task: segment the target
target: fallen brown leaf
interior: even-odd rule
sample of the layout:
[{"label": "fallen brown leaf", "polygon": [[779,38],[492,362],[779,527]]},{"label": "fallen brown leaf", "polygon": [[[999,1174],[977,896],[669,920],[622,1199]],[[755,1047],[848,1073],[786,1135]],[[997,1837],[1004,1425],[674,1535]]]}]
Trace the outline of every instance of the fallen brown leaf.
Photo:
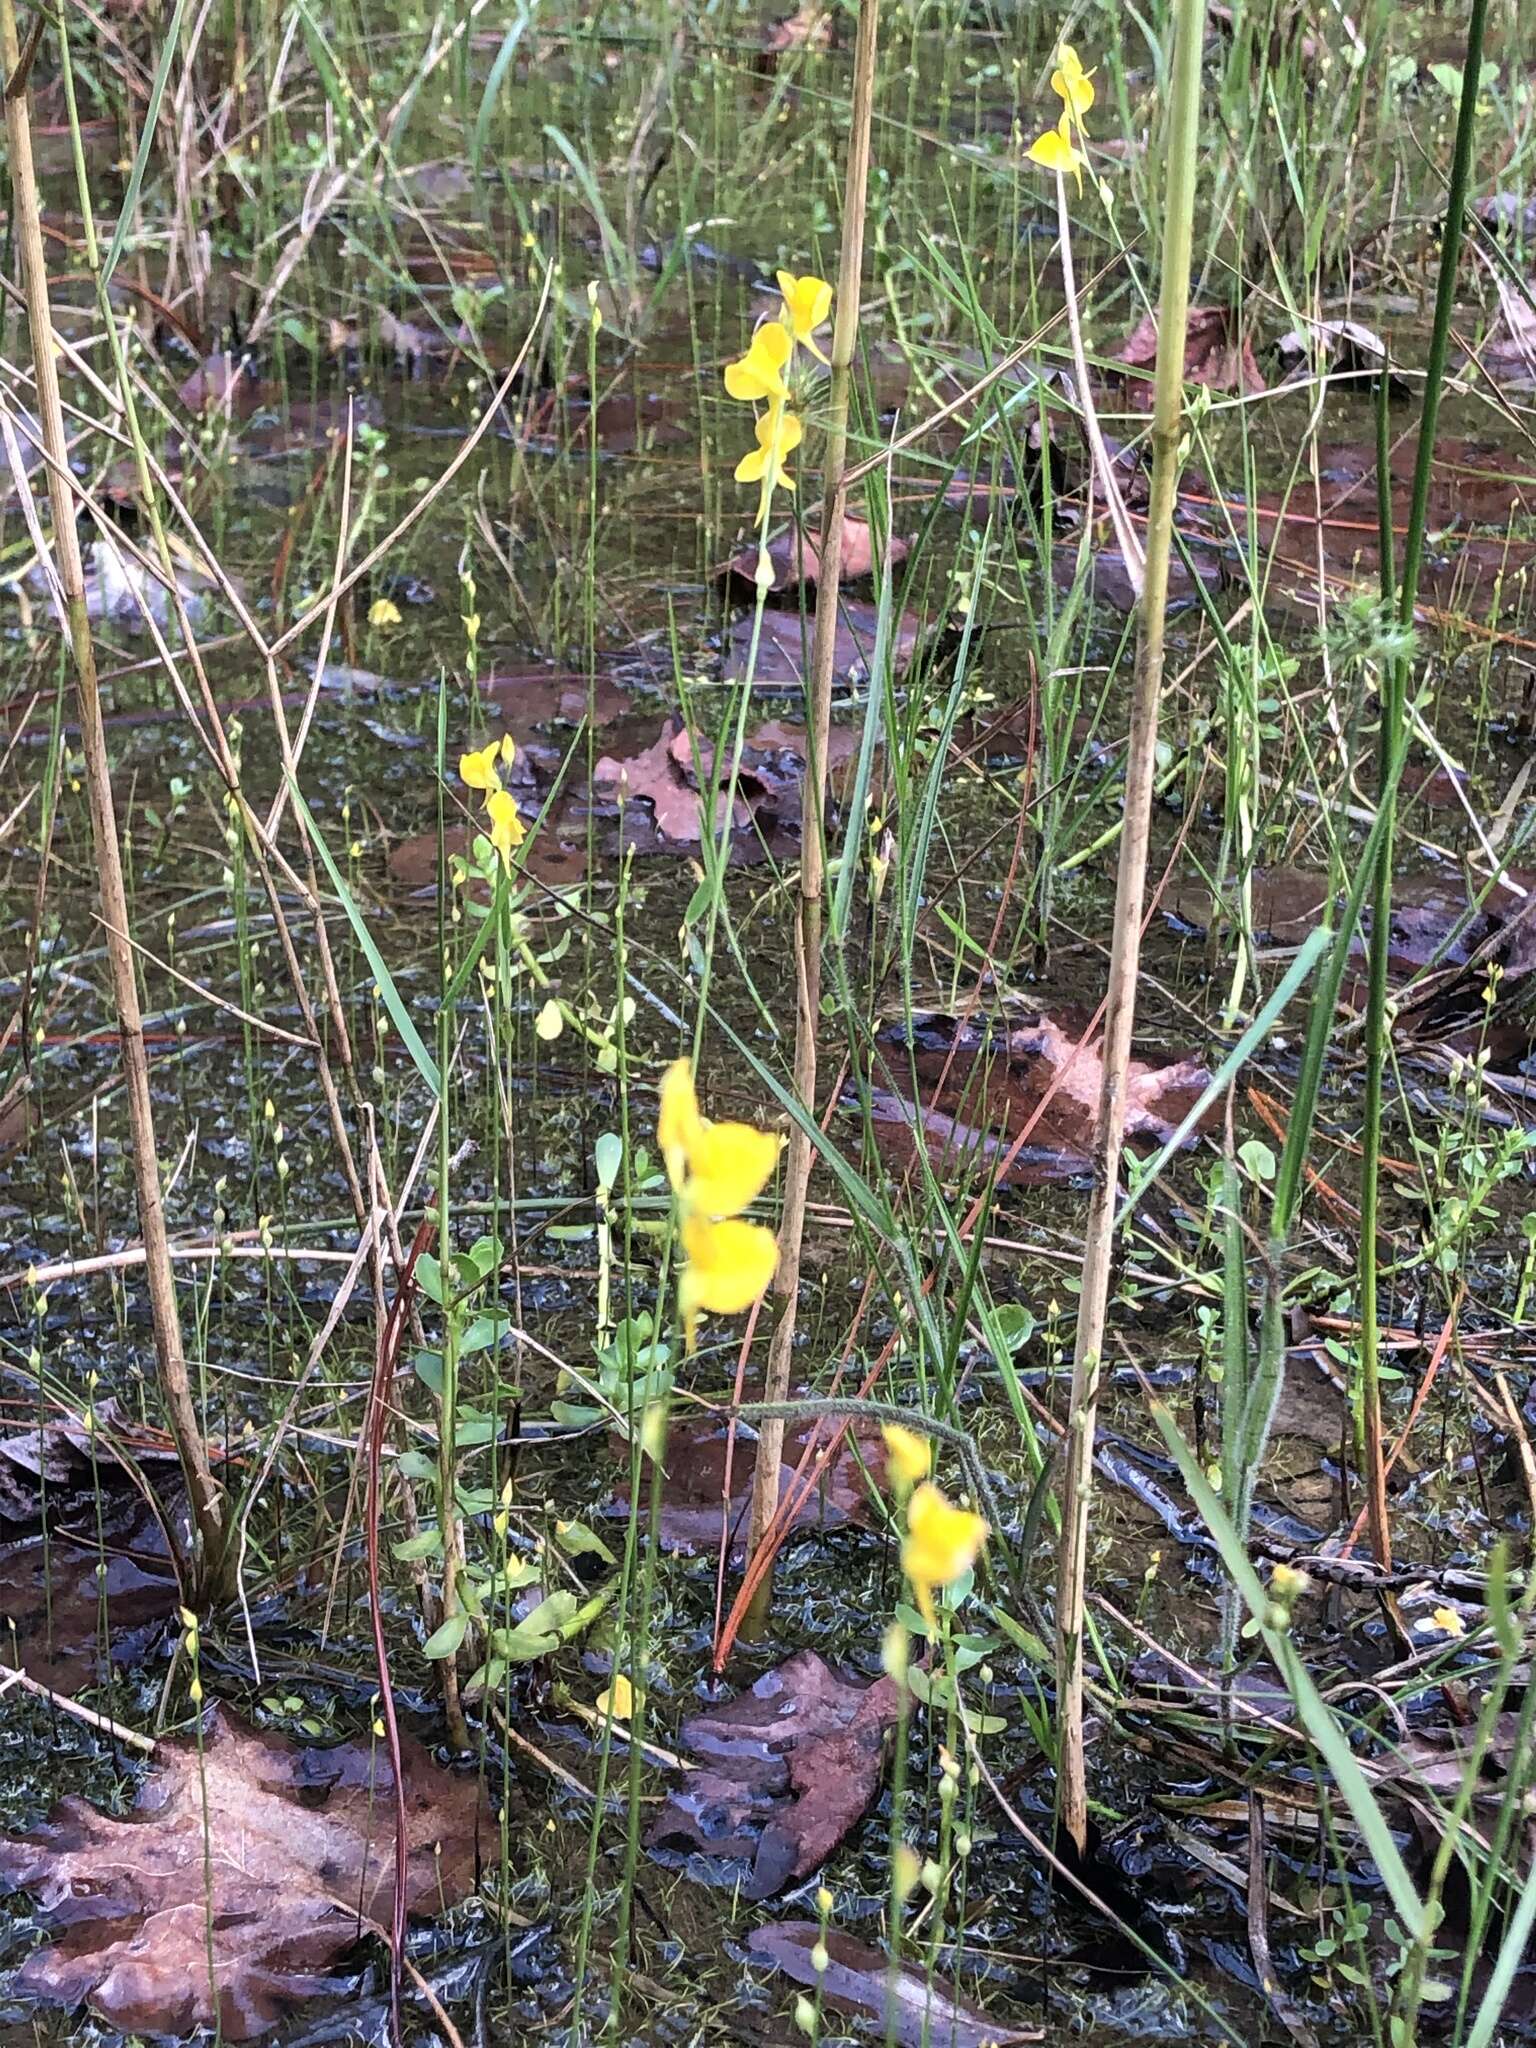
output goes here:
[{"label": "fallen brown leaf", "polygon": [[[1246,329],[1239,336],[1237,314],[1233,309],[1214,306],[1191,306],[1186,321],[1184,380],[1219,391],[1257,393],[1267,388],[1255,359]],[[1158,323],[1155,314],[1145,315],[1112,358],[1134,368],[1150,369],[1155,366],[1158,343]],[[1137,380],[1132,392],[1150,402],[1151,383]]]},{"label": "fallen brown leaf", "polygon": [[825,0],[803,0],[803,4],[791,15],[771,22],[764,32],[762,44],[764,55],[774,57],[794,49],[809,48],[823,49],[830,46],[832,39],[832,11]]},{"label": "fallen brown leaf", "polygon": [[[900,2048],[1003,2048],[1044,2039],[1041,2029],[1006,2028],[960,1998],[952,1985],[909,1962],[893,1973],[888,1955],[831,1927],[823,1935],[818,1923],[786,1921],[755,1929],[746,1939],[751,1955],[773,1964],[795,1982],[820,1989],[824,2003],[838,2011],[875,2021],[878,2036],[900,2043]],[[826,1969],[818,1971],[811,1952],[823,1940],[827,1957]]]},{"label": "fallen brown leaf", "polygon": [[650,1846],[699,1853],[721,1867],[712,1874],[732,1882],[743,1864],[750,1866],[740,1888],[748,1898],[767,1898],[814,1871],[857,1823],[874,1800],[883,1772],[886,1736],[898,1713],[898,1691],[889,1677],[865,1685],[842,1678],[814,1652],[804,1650],[759,1678],[749,1691],[691,1717],[681,1728],[681,1745],[702,1761],[671,1794],[646,1837]]},{"label": "fallen brown leaf", "polygon": [[[801,529],[792,525],[772,537],[767,545],[775,577],[769,587],[772,592],[817,584],[821,573],[820,528]],[[846,582],[871,577],[876,566],[872,530],[868,522],[848,514],[844,520],[841,539],[841,579]],[[730,573],[748,583],[755,581],[759,549],[754,541],[738,551],[729,564]],[[885,560],[894,566],[909,553],[910,541],[893,533],[886,543]]]},{"label": "fallen brown leaf", "polygon": [[[657,1538],[664,1550],[687,1554],[717,1549],[724,1533],[737,1549],[742,1541],[755,1470],[758,1439],[745,1425],[738,1425],[733,1448],[727,1423],[706,1419],[679,1422],[669,1431]],[[857,1450],[846,1440],[797,1509],[792,1527],[830,1529],[868,1518],[869,1485],[882,1486],[885,1467],[884,1443],[875,1429],[855,1427]],[[782,1497],[817,1426],[808,1420],[793,1427],[786,1435],[780,1481]],[[620,1483],[610,1511],[626,1517],[630,1510],[628,1486]],[[727,1462],[730,1471],[730,1495],[726,1495]],[[825,1425],[817,1441],[828,1440]]]},{"label": "fallen brown leaf", "polygon": [[[796,613],[771,611],[764,616],[753,675],[755,685],[800,688],[804,683],[811,659],[812,621]],[[856,685],[868,680],[877,642],[878,612],[874,604],[846,598],[839,603],[833,655],[833,681],[838,686]],[[912,613],[904,613],[892,623],[890,656],[893,673],[899,678],[910,663],[924,635],[923,623]],[[734,622],[726,637],[724,680],[735,681],[745,677],[752,634],[752,617],[746,614]]]},{"label": "fallen brown leaf", "polygon": [[[919,1137],[940,1177],[953,1180],[999,1171],[1019,1134],[1034,1125],[1000,1184],[1022,1186],[1072,1178],[1090,1169],[1095,1149],[1103,1071],[1101,1039],[1080,1044],[1081,1028],[1043,1013],[1026,1021],[960,1022],[942,1015],[916,1018],[910,1048],[895,1030],[881,1035],[886,1054],[884,1084],[873,1092],[875,1132],[882,1149],[898,1166],[911,1167]],[[1126,1082],[1126,1141],[1166,1144],[1210,1078],[1198,1061],[1187,1059],[1160,1066],[1133,1059]],[[921,1098],[915,1103],[908,1092],[914,1068]]]},{"label": "fallen brown leaf", "polygon": [[[0,1841],[0,1882],[34,1893],[57,1941],[30,1956],[14,1981],[20,1990],[73,2008],[86,2003],[108,2024],[129,2033],[179,2034],[215,2025],[226,2040],[247,2040],[267,2030],[300,2002],[336,1989],[329,1967],[389,1916],[394,1872],[394,1786],[386,1752],[368,1741],[302,1749],[250,1729],[214,1708],[205,1721],[203,1745],[164,1742],[128,1816],[117,1819],[72,1796],[30,1837]],[[462,1900],[477,1886],[480,1845],[496,1837],[478,1778],[445,1772],[409,1737],[404,1746],[408,1847],[405,1902],[412,1913],[429,1913]]]}]

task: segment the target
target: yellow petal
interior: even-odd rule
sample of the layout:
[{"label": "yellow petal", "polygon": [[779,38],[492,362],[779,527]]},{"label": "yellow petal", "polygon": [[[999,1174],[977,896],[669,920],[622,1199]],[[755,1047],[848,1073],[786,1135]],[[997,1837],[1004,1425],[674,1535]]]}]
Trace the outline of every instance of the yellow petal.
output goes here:
[{"label": "yellow petal", "polygon": [[774,1233],[761,1226],[733,1219],[717,1222],[696,1211],[684,1216],[681,1235],[687,1259],[679,1280],[679,1300],[685,1322],[702,1312],[727,1315],[743,1312],[761,1297],[772,1280],[779,1257]]},{"label": "yellow petal", "polygon": [[951,1503],[939,1488],[926,1480],[915,1489],[908,1507],[907,1533],[902,1552],[902,1564],[926,1617],[933,1618],[924,1596],[955,1582],[972,1568],[988,1535],[988,1526],[982,1517]]},{"label": "yellow petal", "polygon": [[725,367],[724,381],[727,394],[738,401],[753,402],[766,398],[783,399],[786,389],[782,374],[792,349],[791,335],[781,322],[767,322],[757,330],[746,355]]},{"label": "yellow petal", "polygon": [[628,1722],[633,1718],[634,1694],[632,1683],[627,1675],[620,1673],[615,1675],[610,1684],[600,1692],[594,1702],[595,1711],[605,1718],[610,1714],[615,1721]]},{"label": "yellow petal", "polygon": [[505,863],[510,863],[512,853],[522,842],[526,835],[514,798],[507,792],[498,787],[490,792],[486,800],[486,810],[491,822],[490,841]]},{"label": "yellow petal", "polygon": [[741,457],[733,473],[736,481],[740,483],[758,482],[764,475],[768,462],[768,453],[760,448],[749,452]]},{"label": "yellow petal", "polygon": [[385,596],[374,600],[370,607],[368,615],[368,623],[374,628],[385,628],[397,626],[402,623],[402,615],[394,602]]},{"label": "yellow petal", "polygon": [[718,1218],[736,1216],[756,1199],[774,1171],[780,1149],[778,1136],[739,1122],[705,1122],[688,1153],[689,1174],[684,1196],[691,1207],[706,1216]]},{"label": "yellow petal", "polygon": [[681,1057],[667,1069],[660,1086],[657,1138],[674,1192],[681,1195],[686,1184],[689,1156],[699,1142],[703,1129],[690,1063]]},{"label": "yellow petal", "polygon": [[782,415],[781,428],[777,444],[780,455],[786,455],[800,445],[803,438],[803,424],[800,418],[792,412],[786,411]]},{"label": "yellow petal", "polygon": [[483,791],[494,791],[500,787],[497,763],[502,744],[493,741],[481,750],[463,753],[459,765],[460,778],[468,787]]},{"label": "yellow petal", "polygon": [[1057,128],[1047,131],[1032,143],[1027,153],[1031,160],[1054,172],[1073,174],[1081,191],[1081,174],[1085,159],[1072,144],[1069,132],[1069,117],[1064,116]]},{"label": "yellow petal", "polygon": [[931,1447],[928,1438],[898,1424],[885,1424],[881,1430],[886,1449],[888,1474],[899,1484],[910,1487],[928,1478],[931,1467]]},{"label": "yellow petal", "polygon": [[807,343],[817,327],[824,323],[831,308],[833,293],[831,284],[813,274],[798,276],[786,271],[777,271],[776,277],[783,299],[786,318],[795,339]]}]

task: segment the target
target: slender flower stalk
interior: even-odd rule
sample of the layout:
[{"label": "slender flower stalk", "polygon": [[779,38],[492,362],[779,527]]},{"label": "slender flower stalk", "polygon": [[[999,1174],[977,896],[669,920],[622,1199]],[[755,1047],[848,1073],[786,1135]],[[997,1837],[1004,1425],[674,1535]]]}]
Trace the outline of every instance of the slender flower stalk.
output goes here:
[{"label": "slender flower stalk", "polygon": [[1184,396],[1184,348],[1189,289],[1205,0],[1176,0],[1168,160],[1145,573],[1127,751],[1124,803],[1106,1009],[1094,1186],[1086,1233],[1071,1389],[1057,1584],[1057,1675],[1060,1740],[1058,1792],[1060,1821],[1080,1853],[1086,1849],[1088,1820],[1083,1721],[1083,1660],[1088,1542],[1096,1413],[1105,1332],[1146,879],[1168,587]]},{"label": "slender flower stalk", "polygon": [[[1385,1067],[1389,1047],[1388,986],[1397,789],[1409,728],[1407,709],[1409,656],[1405,652],[1390,660],[1382,699],[1378,761],[1379,836],[1371,882],[1372,919],[1369,940],[1360,1217],[1360,1385],[1370,1537],[1379,1564],[1390,1569],[1392,1560],[1381,1421],[1380,1362],[1379,1240],[1381,1137]],[[1423,403],[1397,607],[1398,623],[1411,634],[1425,541],[1438,412],[1447,362],[1469,183],[1488,0],[1473,0],[1468,19],[1460,103],[1449,185],[1435,311],[1425,372]]]},{"label": "slender flower stalk", "polygon": [[1134,594],[1140,598],[1145,582],[1145,553],[1127,511],[1103,437],[1093,399],[1079,310],[1065,179],[1070,172],[1081,195],[1083,171],[1087,166],[1085,117],[1095,101],[1092,74],[1083,70],[1073,45],[1061,45],[1058,66],[1051,74],[1051,86],[1064,104],[1058,125],[1041,133],[1026,153],[1029,159],[1054,173],[1064,300],[1077,387],[1077,400],[1098,488],[1104,500]]}]

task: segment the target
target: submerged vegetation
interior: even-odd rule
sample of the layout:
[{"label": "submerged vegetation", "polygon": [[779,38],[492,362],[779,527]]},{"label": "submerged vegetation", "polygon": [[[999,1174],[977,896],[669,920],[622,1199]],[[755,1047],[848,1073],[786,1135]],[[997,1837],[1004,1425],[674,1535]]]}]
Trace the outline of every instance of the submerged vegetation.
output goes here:
[{"label": "submerged vegetation", "polygon": [[411,11],[141,0],[22,17],[0,0],[9,195],[0,295],[0,881],[0,1703],[4,2022],[17,2039],[870,2041],[951,2048],[1037,2039],[1495,2045],[1531,2032],[1536,1280],[1531,574],[1536,557],[1536,125],[1523,12],[1192,1],[1047,12],[994,0],[823,0]]}]

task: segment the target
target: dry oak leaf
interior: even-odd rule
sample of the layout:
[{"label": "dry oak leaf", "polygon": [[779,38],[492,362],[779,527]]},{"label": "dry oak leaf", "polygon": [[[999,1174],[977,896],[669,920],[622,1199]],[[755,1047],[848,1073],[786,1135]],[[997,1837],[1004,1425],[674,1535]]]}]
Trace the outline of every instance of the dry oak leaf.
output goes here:
[{"label": "dry oak leaf", "polygon": [[[299,1747],[249,1728],[215,1707],[205,1717],[201,1766],[196,1743],[163,1743],[128,1815],[114,1817],[70,1796],[26,1839],[0,1840],[0,1882],[33,1893],[56,1940],[27,1958],[14,1988],[71,2008],[87,2003],[108,2024],[126,2033],[178,2034],[216,2026],[227,2041],[246,2041],[264,2032],[306,1999],[337,1991],[331,1965],[391,1916],[395,1844],[393,1775],[386,1750],[357,1740],[333,1748]],[[480,1838],[496,1839],[479,1779],[445,1771],[418,1742],[403,1742],[407,1844],[407,1910],[433,1913],[466,1897],[476,1887]]]},{"label": "dry oak leaf", "polygon": [[764,1900],[815,1870],[861,1819],[879,1793],[887,1738],[899,1712],[895,1683],[887,1676],[866,1685],[842,1677],[812,1651],[802,1651],[759,1677],[748,1691],[689,1717],[681,1729],[681,1745],[699,1761],[661,1809],[647,1836],[649,1846],[708,1859],[693,1866],[696,1873],[739,1884],[744,1897]]},{"label": "dry oak leaf", "polygon": [[[1184,373],[1185,381],[1220,391],[1254,393],[1267,389],[1265,379],[1258,367],[1246,329],[1239,334],[1238,314],[1225,306],[1190,306],[1186,319]],[[1159,345],[1157,316],[1149,314],[1142,319],[1112,358],[1134,368],[1154,369]],[[1143,388],[1149,403],[1151,386],[1148,382]]]}]

